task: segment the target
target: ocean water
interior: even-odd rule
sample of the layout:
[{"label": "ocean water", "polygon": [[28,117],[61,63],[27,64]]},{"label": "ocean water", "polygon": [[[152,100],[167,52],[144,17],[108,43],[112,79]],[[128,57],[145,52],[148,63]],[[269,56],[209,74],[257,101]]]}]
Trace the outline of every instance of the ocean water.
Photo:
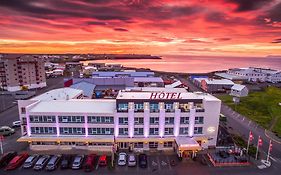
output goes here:
[{"label": "ocean water", "polygon": [[151,59],[140,59],[130,60],[126,59],[114,60],[105,60],[85,61],[82,62],[86,65],[90,62],[99,63],[103,62],[106,63],[117,63],[121,64],[126,67],[147,68],[154,70],[170,72],[195,73],[202,73],[214,71],[219,70],[225,70],[230,68],[253,67],[257,67],[270,68],[274,69],[281,70],[281,58],[273,57],[227,57],[193,56],[173,56],[163,56],[161,60]]}]

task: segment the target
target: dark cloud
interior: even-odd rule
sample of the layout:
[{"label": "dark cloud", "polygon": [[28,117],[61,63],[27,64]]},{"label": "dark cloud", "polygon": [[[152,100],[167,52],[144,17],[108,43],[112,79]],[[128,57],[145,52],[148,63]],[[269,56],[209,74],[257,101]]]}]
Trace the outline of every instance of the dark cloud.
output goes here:
[{"label": "dark cloud", "polygon": [[248,22],[243,18],[239,17],[232,17],[222,12],[221,12],[215,11],[217,12],[210,12],[205,15],[205,20],[209,22],[216,23],[225,24],[223,25],[230,24],[228,25],[244,24]]},{"label": "dark cloud", "polygon": [[211,43],[213,42],[207,41],[205,41],[197,39],[188,39],[183,42],[190,43]]},{"label": "dark cloud", "polygon": [[213,40],[220,41],[228,41],[232,39],[233,38],[216,38]]},{"label": "dark cloud", "polygon": [[97,25],[104,26],[108,24],[106,22],[98,21],[89,21],[85,23],[88,25]]},{"label": "dark cloud", "polygon": [[235,11],[240,12],[250,11],[259,9],[272,2],[274,1],[272,0],[225,0],[226,2],[230,2],[235,4],[237,5],[237,9],[236,7]]},{"label": "dark cloud", "polygon": [[115,31],[127,32],[130,31],[124,28],[114,28]]},{"label": "dark cloud", "polygon": [[267,17],[271,19],[271,21],[281,22],[281,1],[280,3],[276,5],[267,12]]},{"label": "dark cloud", "polygon": [[278,39],[274,39],[271,43],[281,43],[281,38],[276,38]]}]

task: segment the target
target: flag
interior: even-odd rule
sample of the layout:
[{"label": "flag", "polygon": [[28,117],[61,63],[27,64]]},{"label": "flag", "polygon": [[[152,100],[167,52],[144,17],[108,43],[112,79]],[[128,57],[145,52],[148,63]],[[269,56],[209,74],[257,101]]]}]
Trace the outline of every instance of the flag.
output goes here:
[{"label": "flag", "polygon": [[258,146],[262,146],[262,140],[260,136],[259,137],[258,142]]},{"label": "flag", "polygon": [[254,138],[252,132],[250,130],[249,137],[250,143]]}]

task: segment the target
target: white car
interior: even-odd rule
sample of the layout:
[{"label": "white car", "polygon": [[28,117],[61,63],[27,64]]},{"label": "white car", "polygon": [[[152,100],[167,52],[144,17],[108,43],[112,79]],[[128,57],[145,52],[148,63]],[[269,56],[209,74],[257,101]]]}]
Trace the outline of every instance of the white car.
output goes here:
[{"label": "white car", "polygon": [[21,121],[14,121],[12,124],[13,129],[14,128],[22,126],[21,125]]},{"label": "white car", "polygon": [[128,166],[131,167],[136,166],[136,158],[134,154],[130,154],[128,157]]},{"label": "white car", "polygon": [[123,152],[121,153],[119,153],[118,160],[118,165],[121,166],[125,166],[126,164],[126,160],[127,154]]}]

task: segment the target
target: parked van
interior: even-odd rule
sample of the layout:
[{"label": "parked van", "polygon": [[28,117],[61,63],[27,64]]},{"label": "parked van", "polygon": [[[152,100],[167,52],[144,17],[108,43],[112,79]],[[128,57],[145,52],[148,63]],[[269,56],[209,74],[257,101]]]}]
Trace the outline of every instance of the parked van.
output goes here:
[{"label": "parked van", "polygon": [[8,126],[2,126],[0,129],[0,135],[6,136],[11,135],[15,133],[15,130],[11,128]]}]

